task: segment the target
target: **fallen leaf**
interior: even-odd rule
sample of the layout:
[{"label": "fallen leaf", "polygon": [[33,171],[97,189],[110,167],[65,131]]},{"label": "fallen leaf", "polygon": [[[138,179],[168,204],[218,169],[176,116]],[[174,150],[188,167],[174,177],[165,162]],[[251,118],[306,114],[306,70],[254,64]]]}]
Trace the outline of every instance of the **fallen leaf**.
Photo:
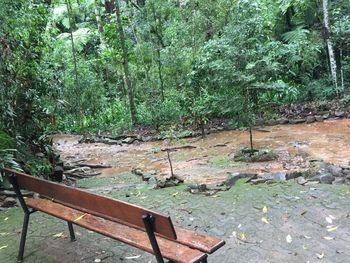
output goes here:
[{"label": "fallen leaf", "polygon": [[321,254],[316,253],[318,254],[316,254],[318,259],[323,259],[324,257],[324,253],[322,250]]},{"label": "fallen leaf", "polygon": [[334,238],[335,237],[326,236],[322,238],[326,239],[324,240],[333,240]]},{"label": "fallen leaf", "polygon": [[327,226],[328,230],[327,228],[327,231],[330,232],[337,230],[337,228],[340,226]]},{"label": "fallen leaf", "polygon": [[303,245],[303,249],[306,250],[309,248],[305,245]]},{"label": "fallen leaf", "polygon": [[95,260],[94,258],[94,262],[98,263],[102,261],[100,258],[96,258]]},{"label": "fallen leaf", "polygon": [[241,228],[242,226],[240,223],[237,227],[237,228]]},{"label": "fallen leaf", "polygon": [[328,217],[326,217],[326,221],[330,224],[334,223],[333,222],[332,218]]},{"label": "fallen leaf", "polygon": [[10,218],[7,217],[3,220],[6,221]]},{"label": "fallen leaf", "polygon": [[8,245],[4,245],[6,246],[1,246],[0,249],[1,250],[8,247]]},{"label": "fallen leaf", "polygon": [[263,223],[268,224],[269,224],[268,220],[264,217],[262,217],[261,220]]},{"label": "fallen leaf", "polygon": [[87,213],[84,214],[75,219],[74,222],[78,221],[85,217],[87,214]]},{"label": "fallen leaf", "polygon": [[65,234],[63,232],[53,235],[53,237],[59,238],[63,236]]},{"label": "fallen leaf", "polygon": [[267,213],[268,211],[267,207],[265,205],[262,210],[263,213]]},{"label": "fallen leaf", "polygon": [[291,243],[292,242],[292,238],[291,235],[288,234],[286,237],[286,241],[287,243]]},{"label": "fallen leaf", "polygon": [[140,255],[134,255],[136,256],[132,256],[124,257],[127,259],[136,259],[142,256]]},{"label": "fallen leaf", "polygon": [[307,239],[311,239],[311,237],[306,235],[303,236]]},{"label": "fallen leaf", "polygon": [[246,238],[245,233],[241,232],[239,235],[239,239],[243,241],[246,241]]},{"label": "fallen leaf", "polygon": [[337,219],[332,215],[327,216],[333,220]]},{"label": "fallen leaf", "polygon": [[178,192],[174,193],[173,192],[172,196],[175,197],[178,195]]}]

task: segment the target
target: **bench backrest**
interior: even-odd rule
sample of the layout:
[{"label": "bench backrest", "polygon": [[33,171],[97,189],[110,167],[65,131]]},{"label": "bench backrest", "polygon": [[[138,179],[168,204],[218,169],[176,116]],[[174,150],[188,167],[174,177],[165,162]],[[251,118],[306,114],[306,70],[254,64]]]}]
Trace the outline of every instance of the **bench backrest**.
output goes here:
[{"label": "bench backrest", "polygon": [[143,215],[148,214],[152,215],[154,219],[154,232],[171,239],[176,239],[176,234],[170,217],[152,211],[132,204],[79,189],[49,181],[38,178],[22,173],[10,169],[4,168],[4,172],[9,175],[15,175],[19,187],[39,194],[58,203],[92,214],[111,220],[133,226],[142,229],[146,229],[142,220]]}]

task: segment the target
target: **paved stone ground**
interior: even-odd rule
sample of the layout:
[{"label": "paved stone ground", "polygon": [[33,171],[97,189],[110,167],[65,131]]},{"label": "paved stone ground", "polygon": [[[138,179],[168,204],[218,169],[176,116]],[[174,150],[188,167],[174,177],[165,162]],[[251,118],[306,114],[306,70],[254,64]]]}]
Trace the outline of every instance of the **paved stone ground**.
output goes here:
[{"label": "paved stone ground", "polygon": [[[339,263],[349,262],[350,254],[349,248],[350,240],[350,187],[343,185],[328,185],[300,186],[292,181],[276,184],[252,186],[241,181],[229,191],[219,193],[215,196],[194,195],[187,192],[185,186],[181,186],[157,190],[150,190],[134,175],[126,174],[103,178],[84,179],[79,182],[79,186],[110,196],[118,198],[171,215],[175,225],[214,235],[226,240],[226,245],[209,258],[209,262],[234,262],[238,263],[255,262],[326,262]],[[25,263],[46,263],[105,262],[156,262],[151,255],[86,230],[76,227],[77,241],[72,243],[68,240],[68,232],[66,223],[41,213],[32,214],[25,254]],[[19,207],[0,211],[0,263],[15,262],[19,240],[22,221],[22,213]],[[264,216],[269,223],[261,222]],[[291,239],[289,244],[286,239],[289,234]],[[262,212],[265,205],[268,213]],[[62,236],[54,236],[63,232]],[[323,237],[328,237],[333,239],[328,240]]]}]

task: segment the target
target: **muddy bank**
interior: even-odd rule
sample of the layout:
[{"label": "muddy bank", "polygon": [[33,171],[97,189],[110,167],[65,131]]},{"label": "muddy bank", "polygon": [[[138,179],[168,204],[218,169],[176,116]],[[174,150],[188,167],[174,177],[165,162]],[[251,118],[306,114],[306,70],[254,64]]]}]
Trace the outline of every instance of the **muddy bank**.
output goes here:
[{"label": "muddy bank", "polygon": [[253,131],[254,147],[272,149],[277,155],[277,159],[266,162],[247,163],[234,161],[233,156],[236,151],[249,145],[249,136],[247,131],[224,131],[208,135],[206,138],[189,138],[147,142],[143,143],[136,141],[132,144],[110,145],[102,143],[78,143],[82,136],[70,135],[54,135],[54,145],[61,154],[62,159],[67,163],[78,162],[80,161],[89,164],[108,165],[112,168],[99,169],[102,177],[107,177],[122,173],[129,173],[132,169],[139,168],[148,173],[156,172],[158,174],[166,176],[170,174],[170,169],[167,154],[161,149],[177,149],[170,152],[174,173],[184,179],[186,183],[194,183],[215,184],[226,180],[228,174],[240,172],[262,174],[274,172],[295,172],[308,168],[310,160],[321,160],[330,164],[349,165],[350,153],[348,146],[350,142],[350,120],[346,119],[339,120],[327,120],[322,122],[269,126],[260,131]]}]

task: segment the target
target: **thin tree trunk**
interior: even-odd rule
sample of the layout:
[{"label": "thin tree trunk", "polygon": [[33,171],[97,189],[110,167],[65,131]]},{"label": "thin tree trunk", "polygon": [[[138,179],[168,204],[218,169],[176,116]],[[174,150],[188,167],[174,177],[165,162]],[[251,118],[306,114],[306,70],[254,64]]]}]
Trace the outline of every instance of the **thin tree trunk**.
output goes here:
[{"label": "thin tree trunk", "polygon": [[115,5],[117,20],[117,29],[119,33],[120,40],[120,44],[122,49],[123,65],[125,80],[127,88],[128,93],[129,105],[132,123],[135,124],[137,123],[137,115],[135,103],[134,98],[134,92],[129,70],[128,57],[128,52],[125,41],[125,37],[123,28],[120,10],[119,1],[115,1]]},{"label": "thin tree trunk", "polygon": [[331,72],[332,79],[335,89],[338,95],[337,75],[337,66],[335,58],[333,45],[332,41],[330,37],[330,24],[329,19],[328,4],[328,0],[322,0],[323,10],[324,25],[326,42],[328,48],[329,60]]},{"label": "thin tree trunk", "polygon": [[160,26],[160,20],[159,18],[157,23],[157,19],[154,5],[152,3],[152,10],[154,22],[156,23],[155,33],[157,37],[157,44],[158,68],[158,73],[159,77],[161,94],[162,100],[163,101],[165,100],[164,91],[164,82],[163,78],[162,69],[161,54],[160,50],[163,45],[162,44],[163,42],[161,32],[159,32],[161,27]]},{"label": "thin tree trunk", "polygon": [[105,42],[103,38],[103,32],[104,32],[102,20],[100,12],[100,7],[97,0],[94,0],[95,8],[95,13],[96,21],[98,29],[99,35],[101,46],[101,48],[105,48]]},{"label": "thin tree trunk", "polygon": [[79,114],[80,129],[81,128],[83,128],[83,115],[81,107],[81,103],[80,98],[81,98],[79,80],[77,66],[76,51],[74,41],[73,32],[73,28],[72,15],[71,17],[72,12],[72,8],[70,3],[69,0],[66,0],[66,4],[67,8],[69,21],[70,31],[70,36],[72,52],[74,69],[75,79],[75,87],[77,99],[77,106]]}]

